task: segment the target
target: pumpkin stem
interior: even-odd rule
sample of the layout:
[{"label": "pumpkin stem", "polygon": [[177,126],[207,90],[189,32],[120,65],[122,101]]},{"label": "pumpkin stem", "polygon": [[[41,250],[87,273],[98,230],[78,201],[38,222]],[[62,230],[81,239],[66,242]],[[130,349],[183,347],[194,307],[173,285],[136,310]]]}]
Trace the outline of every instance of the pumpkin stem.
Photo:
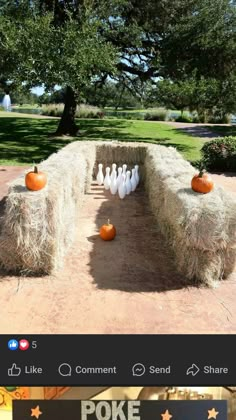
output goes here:
[{"label": "pumpkin stem", "polygon": [[203,162],[200,162],[199,169],[199,175],[197,176],[202,177],[205,171],[205,170]]},{"label": "pumpkin stem", "polygon": [[37,166],[34,166],[34,173],[38,173],[38,169]]},{"label": "pumpkin stem", "polygon": [[110,222],[110,219],[108,219],[107,223],[109,226]]}]

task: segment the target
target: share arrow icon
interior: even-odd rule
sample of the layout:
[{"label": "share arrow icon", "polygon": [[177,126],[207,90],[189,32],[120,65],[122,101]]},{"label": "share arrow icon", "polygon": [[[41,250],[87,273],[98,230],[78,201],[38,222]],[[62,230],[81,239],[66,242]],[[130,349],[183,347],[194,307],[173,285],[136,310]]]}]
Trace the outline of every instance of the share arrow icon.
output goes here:
[{"label": "share arrow icon", "polygon": [[187,369],[186,374],[186,375],[190,375],[195,376],[200,372],[200,368],[195,364],[194,363]]}]

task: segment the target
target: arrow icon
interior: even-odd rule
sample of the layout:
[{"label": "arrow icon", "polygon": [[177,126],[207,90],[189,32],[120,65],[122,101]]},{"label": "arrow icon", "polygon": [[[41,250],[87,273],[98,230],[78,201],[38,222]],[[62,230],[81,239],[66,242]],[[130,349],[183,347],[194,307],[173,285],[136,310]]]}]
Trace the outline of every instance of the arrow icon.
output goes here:
[{"label": "arrow icon", "polygon": [[199,373],[200,369],[197,365],[193,363],[187,370],[186,373],[186,375],[190,375],[195,376]]}]

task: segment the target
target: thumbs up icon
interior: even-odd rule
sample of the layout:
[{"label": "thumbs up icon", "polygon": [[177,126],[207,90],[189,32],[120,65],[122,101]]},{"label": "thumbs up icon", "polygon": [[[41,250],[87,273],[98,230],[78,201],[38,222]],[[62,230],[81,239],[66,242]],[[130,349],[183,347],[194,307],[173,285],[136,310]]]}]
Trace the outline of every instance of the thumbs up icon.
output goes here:
[{"label": "thumbs up icon", "polygon": [[8,376],[19,376],[21,373],[21,368],[19,367],[17,367],[16,363],[13,363],[11,368],[8,369]]}]

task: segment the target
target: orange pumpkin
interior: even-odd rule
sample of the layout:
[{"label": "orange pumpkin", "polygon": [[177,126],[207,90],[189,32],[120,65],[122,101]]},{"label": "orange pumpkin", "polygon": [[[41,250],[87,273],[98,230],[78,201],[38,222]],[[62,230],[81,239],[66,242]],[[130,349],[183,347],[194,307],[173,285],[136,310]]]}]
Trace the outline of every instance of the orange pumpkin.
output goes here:
[{"label": "orange pumpkin", "polygon": [[195,192],[204,193],[204,194],[208,193],[212,191],[214,187],[214,184],[212,179],[209,174],[206,173],[202,170],[192,178],[191,184],[192,188]]},{"label": "orange pumpkin", "polygon": [[30,171],[30,172],[26,174],[25,179],[25,184],[28,189],[33,191],[37,191],[40,190],[45,187],[45,186],[47,182],[47,178],[45,173],[38,171],[38,169],[36,165],[34,168],[34,171]]},{"label": "orange pumpkin", "polygon": [[116,234],[116,227],[115,229],[114,225],[110,224],[110,221],[109,218],[107,224],[104,224],[100,229],[100,236],[103,240],[108,241],[113,240],[115,238]]}]

